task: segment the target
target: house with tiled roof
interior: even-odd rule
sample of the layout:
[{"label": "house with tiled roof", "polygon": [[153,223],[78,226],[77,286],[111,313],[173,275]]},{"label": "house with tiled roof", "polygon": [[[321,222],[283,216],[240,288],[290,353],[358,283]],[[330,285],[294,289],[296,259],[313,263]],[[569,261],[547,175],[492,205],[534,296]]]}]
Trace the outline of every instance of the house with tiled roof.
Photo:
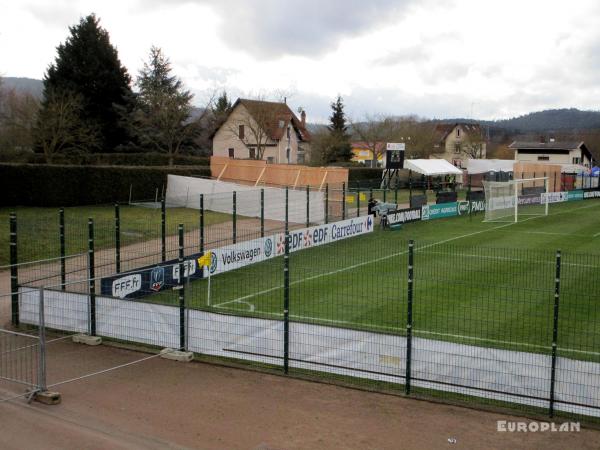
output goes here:
[{"label": "house with tiled roof", "polygon": [[436,137],[432,157],[446,160],[459,168],[466,168],[466,163],[467,159],[486,159],[486,140],[482,129],[479,124],[469,123],[442,123],[436,125],[435,131]]},{"label": "house with tiled roof", "polygon": [[213,155],[241,159],[257,159],[280,164],[302,164],[308,161],[311,137],[306,127],[306,113],[302,109],[300,113],[300,119],[296,116],[286,103],[244,99],[239,98],[234,104],[229,114],[224,122],[216,131],[213,136]]},{"label": "house with tiled roof", "polygon": [[572,168],[568,170],[576,171],[577,166],[588,169],[592,167],[592,154],[583,141],[560,142],[550,138],[547,143],[544,137],[538,141],[515,141],[508,147],[515,150],[515,160],[522,162],[529,162],[553,164],[558,164],[564,167],[568,166]]}]

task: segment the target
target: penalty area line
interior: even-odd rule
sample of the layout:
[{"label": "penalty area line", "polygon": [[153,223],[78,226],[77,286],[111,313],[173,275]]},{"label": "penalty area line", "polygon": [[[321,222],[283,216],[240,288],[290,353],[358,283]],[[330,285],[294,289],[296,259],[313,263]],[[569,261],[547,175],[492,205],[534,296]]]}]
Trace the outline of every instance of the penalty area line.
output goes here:
[{"label": "penalty area line", "polygon": [[[399,256],[407,254],[408,250],[403,251],[359,263],[329,272],[312,276],[291,282],[290,286],[317,279],[333,275],[358,268],[367,265],[387,260]],[[416,248],[418,251],[461,239],[492,231],[505,228],[531,220],[548,217],[548,216],[537,216],[531,217],[519,222],[513,222],[507,223],[490,228],[450,238]],[[237,303],[284,288],[283,284],[256,293],[250,294],[214,305],[216,308],[233,303]],[[548,215],[553,216],[572,212],[572,211],[590,208],[599,205],[593,204],[571,209],[567,211],[561,211]]]}]

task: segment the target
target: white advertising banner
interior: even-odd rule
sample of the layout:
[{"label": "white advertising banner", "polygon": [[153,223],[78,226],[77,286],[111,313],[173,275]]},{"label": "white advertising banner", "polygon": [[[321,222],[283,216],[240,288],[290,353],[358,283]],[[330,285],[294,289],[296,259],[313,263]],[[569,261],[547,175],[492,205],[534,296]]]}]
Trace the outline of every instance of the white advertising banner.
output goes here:
[{"label": "white advertising banner", "polygon": [[[285,251],[285,233],[279,233],[273,235],[215,249],[210,251],[211,255],[210,275],[214,275],[237,269],[275,257],[283,255]],[[371,215],[344,220],[328,224],[318,225],[289,232],[290,240],[290,252],[293,252],[331,243],[371,232],[374,230],[374,221]]]}]

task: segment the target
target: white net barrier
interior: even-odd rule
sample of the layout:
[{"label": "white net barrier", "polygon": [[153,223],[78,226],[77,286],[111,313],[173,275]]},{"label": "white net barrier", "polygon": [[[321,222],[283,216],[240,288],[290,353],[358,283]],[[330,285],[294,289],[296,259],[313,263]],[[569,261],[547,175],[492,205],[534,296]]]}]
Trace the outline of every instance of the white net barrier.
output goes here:
[{"label": "white net barrier", "polygon": [[504,182],[487,181],[483,181],[486,200],[486,206],[485,221],[498,222],[516,222],[532,216],[548,215],[548,204],[545,200],[545,196],[548,192],[548,178],[531,178],[529,179],[517,179]]},{"label": "white net barrier", "polygon": [[[236,192],[236,211],[238,215],[258,218],[261,214],[261,202],[264,209],[264,218],[268,220],[285,221],[285,189],[269,187],[255,187],[213,180],[179,176],[169,175],[165,199],[167,207],[181,207],[199,209],[200,205],[200,195],[204,193],[204,210],[233,214],[233,192]],[[324,223],[325,217],[325,197],[324,192],[313,190],[309,191],[307,202],[307,194],[305,189],[296,190],[288,189],[288,212],[289,222],[296,223],[305,223],[307,215],[307,204],[308,202],[310,223]],[[261,188],[265,192],[261,199]]]}]

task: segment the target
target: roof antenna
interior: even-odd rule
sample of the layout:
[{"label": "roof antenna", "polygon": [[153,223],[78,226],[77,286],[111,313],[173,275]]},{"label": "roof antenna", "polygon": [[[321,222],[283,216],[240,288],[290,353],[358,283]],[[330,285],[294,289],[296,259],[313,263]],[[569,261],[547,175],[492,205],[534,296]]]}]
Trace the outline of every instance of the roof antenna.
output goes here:
[{"label": "roof antenna", "polygon": [[284,96],[284,104],[287,104],[287,97]]}]

